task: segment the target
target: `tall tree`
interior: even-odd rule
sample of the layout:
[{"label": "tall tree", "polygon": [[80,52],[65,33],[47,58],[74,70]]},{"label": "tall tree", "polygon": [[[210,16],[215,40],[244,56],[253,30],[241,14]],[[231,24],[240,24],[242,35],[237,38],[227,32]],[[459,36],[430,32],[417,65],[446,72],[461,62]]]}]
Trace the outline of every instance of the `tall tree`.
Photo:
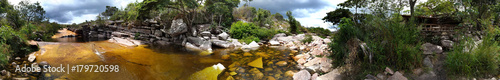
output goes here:
[{"label": "tall tree", "polygon": [[106,6],[106,9],[104,13],[103,11],[100,15],[106,18],[106,19],[115,14],[118,10],[118,8],[114,6],[110,7],[112,6]]},{"label": "tall tree", "polygon": [[326,16],[321,20],[324,20],[326,22],[332,22],[334,26],[335,25],[339,23],[340,23],[342,17],[343,18],[351,18],[352,13],[347,9],[339,8],[341,9],[335,9],[337,10],[326,13],[328,15]]},{"label": "tall tree", "polygon": [[287,11],[286,14],[287,15],[290,26],[290,32],[294,34],[296,34],[296,32],[299,25],[300,27],[300,23],[298,23],[298,20],[297,22],[293,16],[291,11]]},{"label": "tall tree", "polygon": [[33,22],[37,22],[37,23],[41,22],[46,19],[45,16],[45,12],[43,8],[40,4],[39,2],[33,3],[28,2],[30,1],[21,1],[17,7],[20,12],[20,15],[21,13],[23,19],[27,21],[29,22],[27,23]]}]

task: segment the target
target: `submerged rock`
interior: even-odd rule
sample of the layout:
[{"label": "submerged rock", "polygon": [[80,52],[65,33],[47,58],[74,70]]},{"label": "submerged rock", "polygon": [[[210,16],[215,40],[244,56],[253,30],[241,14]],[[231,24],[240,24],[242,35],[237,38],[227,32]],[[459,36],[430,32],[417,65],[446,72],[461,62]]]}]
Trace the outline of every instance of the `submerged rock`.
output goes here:
[{"label": "submerged rock", "polygon": [[261,57],[257,59],[256,59],[253,61],[247,64],[250,66],[258,68],[263,68],[263,66],[262,57]]},{"label": "submerged rock", "polygon": [[217,78],[220,73],[222,73],[222,72],[225,68],[222,64],[218,63],[218,64],[211,66],[213,67],[208,67],[191,75],[189,79],[190,80],[217,80]]}]

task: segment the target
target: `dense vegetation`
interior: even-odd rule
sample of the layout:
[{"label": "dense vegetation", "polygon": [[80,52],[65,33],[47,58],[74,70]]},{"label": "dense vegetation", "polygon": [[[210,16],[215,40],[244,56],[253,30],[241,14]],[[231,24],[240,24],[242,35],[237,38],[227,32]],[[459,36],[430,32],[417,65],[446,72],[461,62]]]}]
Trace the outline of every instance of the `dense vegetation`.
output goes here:
[{"label": "dense vegetation", "polygon": [[39,2],[33,3],[26,1],[21,1],[18,6],[14,6],[9,4],[7,0],[0,0],[0,14],[6,14],[0,18],[0,66],[5,67],[9,59],[14,57],[23,56],[27,54],[37,50],[37,48],[29,46],[27,40],[50,40],[50,38],[53,34],[57,33],[57,29],[58,30],[64,26],[62,25],[48,21],[48,18],[45,18],[45,12],[41,6]]},{"label": "dense vegetation", "polygon": [[[334,35],[332,41],[329,45],[332,54],[330,57],[334,59],[333,63],[335,67],[345,66],[346,64],[359,70],[350,71],[348,75],[352,75],[361,77],[367,74],[374,74],[378,73],[386,67],[401,71],[412,71],[412,69],[423,67],[421,62],[424,56],[419,48],[425,42],[433,43],[428,40],[423,40],[425,36],[420,35],[419,23],[412,18],[408,20],[404,20],[400,15],[404,7],[409,7],[405,4],[410,4],[410,10],[405,12],[409,12],[412,17],[416,16],[431,17],[442,17],[454,20],[461,21],[461,24],[457,27],[465,30],[459,30],[455,37],[464,36],[466,38],[459,38],[459,42],[450,50],[444,50],[449,52],[445,61],[445,68],[450,77],[460,76],[471,77],[490,77],[498,75],[500,60],[500,49],[498,36],[500,35],[498,24],[499,18],[500,6],[499,1],[483,0],[431,0],[415,5],[416,0],[399,0],[395,1],[383,0],[349,0],[338,5],[344,8],[334,10],[336,11],[329,12],[323,20],[327,22],[331,22],[338,25],[339,30]],[[363,52],[356,46],[360,43],[365,43],[373,57],[370,59],[367,54],[359,54]],[[482,42],[478,42],[464,35],[467,31],[471,31],[473,35],[483,35]],[[360,14],[356,8],[364,8],[371,11],[368,13],[364,11]],[[356,13],[351,13],[349,9],[345,8],[355,8]],[[358,53],[354,58],[350,55],[356,55]]]}]

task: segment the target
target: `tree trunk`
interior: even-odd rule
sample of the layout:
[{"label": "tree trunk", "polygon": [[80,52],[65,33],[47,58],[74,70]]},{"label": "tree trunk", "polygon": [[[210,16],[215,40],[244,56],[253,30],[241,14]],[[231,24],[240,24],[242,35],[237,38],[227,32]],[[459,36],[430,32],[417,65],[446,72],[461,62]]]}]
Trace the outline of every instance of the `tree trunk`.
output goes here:
[{"label": "tree trunk", "polygon": [[416,3],[417,0],[409,0],[410,6],[410,12],[412,18],[414,15],[414,7]]}]

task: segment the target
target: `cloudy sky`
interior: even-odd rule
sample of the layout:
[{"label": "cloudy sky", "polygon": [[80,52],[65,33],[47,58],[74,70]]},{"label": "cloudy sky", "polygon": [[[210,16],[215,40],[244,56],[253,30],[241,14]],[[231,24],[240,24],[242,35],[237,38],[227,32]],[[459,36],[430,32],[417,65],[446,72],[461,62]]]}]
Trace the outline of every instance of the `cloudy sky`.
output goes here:
[{"label": "cloudy sky", "polygon": [[[143,0],[28,0],[31,2],[40,2],[46,11],[47,16],[51,21],[65,24],[78,23],[84,22],[87,20],[95,20],[97,15],[105,10],[105,6],[116,6],[119,8],[124,8],[129,3],[136,2],[136,1],[140,2]],[[249,5],[254,7],[266,9],[271,11],[271,13],[279,13],[285,16],[285,12],[289,10],[293,12],[293,16],[299,21],[300,21],[303,26],[310,27],[312,26],[317,27],[330,28],[330,30],[333,25],[330,23],[326,23],[321,20],[326,14],[327,12],[334,11],[337,7],[336,5],[347,0],[253,0]],[[16,5],[23,0],[9,0],[10,3]],[[244,4],[246,2],[242,1],[240,5]]]}]

